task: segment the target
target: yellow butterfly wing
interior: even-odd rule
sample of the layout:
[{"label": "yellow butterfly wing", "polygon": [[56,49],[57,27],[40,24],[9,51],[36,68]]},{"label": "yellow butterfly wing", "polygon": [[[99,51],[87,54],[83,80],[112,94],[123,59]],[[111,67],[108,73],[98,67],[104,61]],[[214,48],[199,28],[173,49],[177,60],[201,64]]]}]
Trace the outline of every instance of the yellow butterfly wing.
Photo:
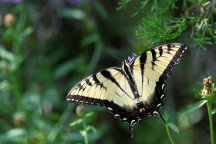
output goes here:
[{"label": "yellow butterfly wing", "polygon": [[112,113],[113,113],[115,117],[119,118],[124,121],[127,121],[129,124],[134,118],[135,116],[137,120],[142,116],[138,116],[138,114],[133,112],[134,108],[136,108],[136,104],[138,103],[138,99],[135,99],[134,95],[131,90],[129,83],[121,69],[113,67],[114,68],[108,68],[99,72],[89,76],[81,81],[76,85],[72,88],[66,97],[66,101],[69,102],[75,102],[81,104],[86,104],[104,106]]},{"label": "yellow butterfly wing", "polygon": [[188,48],[182,44],[178,43],[172,43],[170,44],[166,44],[155,47],[144,52],[138,56],[137,56],[135,60],[131,62],[131,67],[132,75],[134,79],[140,98],[139,98],[144,104],[146,113],[149,115],[159,115],[159,108],[163,105],[162,100],[163,99],[165,95],[164,91],[165,85],[165,81],[170,75],[174,68],[179,62]]}]

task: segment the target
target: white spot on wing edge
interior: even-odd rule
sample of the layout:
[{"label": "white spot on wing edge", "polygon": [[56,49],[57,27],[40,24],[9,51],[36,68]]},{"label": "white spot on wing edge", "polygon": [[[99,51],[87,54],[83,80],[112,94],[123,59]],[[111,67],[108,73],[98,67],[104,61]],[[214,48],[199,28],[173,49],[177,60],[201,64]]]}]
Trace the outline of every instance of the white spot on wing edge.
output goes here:
[{"label": "white spot on wing edge", "polygon": [[123,118],[123,121],[126,121],[127,119],[128,118]]},{"label": "white spot on wing edge", "polygon": [[165,86],[165,85],[163,82],[162,87],[163,90]]},{"label": "white spot on wing edge", "polygon": [[112,111],[113,109],[111,107],[107,107],[108,110]]},{"label": "white spot on wing edge", "polygon": [[156,105],[158,106],[156,107],[159,107],[163,104],[160,103]]},{"label": "white spot on wing edge", "polygon": [[118,114],[113,115],[116,117],[117,117],[121,116]]},{"label": "white spot on wing edge", "polygon": [[163,93],[160,98],[162,98],[160,99],[164,98],[165,95]]},{"label": "white spot on wing edge", "polygon": [[159,115],[159,113],[157,111],[153,111],[153,114]]}]

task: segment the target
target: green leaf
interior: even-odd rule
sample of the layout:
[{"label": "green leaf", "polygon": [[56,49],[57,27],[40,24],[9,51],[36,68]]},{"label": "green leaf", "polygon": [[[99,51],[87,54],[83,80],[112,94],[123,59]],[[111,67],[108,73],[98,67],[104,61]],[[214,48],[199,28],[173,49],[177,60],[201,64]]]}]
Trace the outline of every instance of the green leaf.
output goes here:
[{"label": "green leaf", "polygon": [[61,10],[59,14],[60,14],[61,17],[65,18],[69,18],[74,19],[83,20],[86,16],[85,12],[79,9],[76,9],[69,8]]},{"label": "green leaf", "polygon": [[216,114],[216,108],[212,110],[212,115]]},{"label": "green leaf", "polygon": [[14,60],[14,56],[12,52],[11,54],[11,52],[6,50],[3,46],[0,45],[0,58],[3,59],[10,61],[10,62]]},{"label": "green leaf", "polygon": [[7,132],[7,136],[12,138],[13,137],[22,136],[26,134],[26,130],[21,128],[16,128],[12,129]]},{"label": "green leaf", "polygon": [[80,118],[76,120],[72,122],[71,122],[69,126],[71,126],[72,127],[77,125],[83,122],[83,120],[84,119]]},{"label": "green leaf", "polygon": [[170,122],[167,124],[174,132],[177,132],[175,133],[179,134],[179,129],[178,128],[174,123]]},{"label": "green leaf", "polygon": [[94,115],[94,112],[89,112],[84,115],[85,118],[90,117]]},{"label": "green leaf", "polygon": [[132,0],[120,0],[118,3],[119,7],[118,5],[117,10],[121,10],[125,8],[126,8],[127,4]]},{"label": "green leaf", "polygon": [[77,125],[83,122],[85,118],[86,118],[90,117],[94,115],[94,112],[90,112],[86,113],[83,117],[79,118],[78,119],[73,121],[74,122],[71,122],[69,126],[71,126],[72,127]]},{"label": "green leaf", "polygon": [[202,100],[198,102],[192,105],[190,105],[187,109],[186,107],[186,111],[185,109],[183,113],[186,114],[194,111],[200,108],[206,103],[207,103],[207,100]]},{"label": "green leaf", "polygon": [[2,80],[4,81],[0,82],[0,90],[5,91],[9,89],[10,87],[9,86],[9,82],[6,80]]},{"label": "green leaf", "polygon": [[170,16],[153,13],[152,15],[148,15],[148,17],[147,18],[143,18],[142,22],[139,26],[137,32],[136,30],[136,35],[138,39],[142,39],[149,40],[153,43],[151,44],[154,45],[160,43],[160,41],[165,40],[169,40],[174,39],[180,36],[184,30],[185,31],[187,28],[187,26],[185,22],[184,18],[175,18]]},{"label": "green leaf", "polygon": [[195,42],[195,44],[202,48],[202,49],[206,51],[207,50],[204,45],[207,44],[211,45],[212,43],[213,45],[212,40],[210,37],[204,37],[196,36],[198,37],[194,37],[193,39]]},{"label": "green leaf", "polygon": [[27,27],[22,34],[24,37],[28,36],[29,35],[33,32],[33,28],[31,27]]},{"label": "green leaf", "polygon": [[141,6],[137,8],[136,12],[134,12],[131,16],[131,17],[135,17],[136,16],[142,11],[149,1],[150,0],[145,0],[147,1],[142,1],[140,4]]},{"label": "green leaf", "polygon": [[168,111],[167,113],[166,109],[163,115],[163,117],[166,122],[167,123],[169,119],[169,116],[170,118]]}]

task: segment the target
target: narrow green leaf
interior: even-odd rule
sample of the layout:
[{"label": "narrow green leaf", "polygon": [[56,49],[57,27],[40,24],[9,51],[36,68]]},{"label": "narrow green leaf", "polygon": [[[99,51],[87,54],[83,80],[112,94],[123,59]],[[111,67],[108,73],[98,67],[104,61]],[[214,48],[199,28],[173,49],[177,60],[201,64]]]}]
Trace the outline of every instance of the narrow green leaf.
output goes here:
[{"label": "narrow green leaf", "polygon": [[77,125],[83,122],[83,120],[84,119],[80,118],[76,120],[72,122],[71,122],[69,126],[71,126],[72,127]]},{"label": "narrow green leaf", "polygon": [[33,28],[31,27],[27,27],[29,28],[26,28],[22,34],[24,35],[22,36],[26,36],[25,37],[29,35],[33,32]]},{"label": "narrow green leaf", "polygon": [[175,133],[179,134],[179,129],[178,128],[174,123],[170,122],[167,124],[174,132],[177,132]]},{"label": "narrow green leaf", "polygon": [[187,109],[186,107],[186,111],[185,109],[183,113],[186,114],[196,110],[203,106],[206,102],[207,104],[207,100],[202,100],[198,102],[192,105],[190,105]]},{"label": "narrow green leaf", "polygon": [[90,113],[86,113],[84,117],[89,117],[94,115],[94,112],[88,112]]},{"label": "narrow green leaf", "polygon": [[126,8],[127,4],[132,1],[130,0],[122,0],[118,2],[119,7],[118,5],[117,10],[121,10],[125,8]]}]

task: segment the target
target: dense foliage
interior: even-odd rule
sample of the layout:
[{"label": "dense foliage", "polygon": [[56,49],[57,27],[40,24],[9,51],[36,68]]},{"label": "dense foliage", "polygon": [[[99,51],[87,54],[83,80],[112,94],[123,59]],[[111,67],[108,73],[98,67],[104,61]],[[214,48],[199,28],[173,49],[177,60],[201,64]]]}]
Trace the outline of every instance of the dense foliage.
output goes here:
[{"label": "dense foliage", "polygon": [[[66,0],[58,1],[48,0],[44,1],[16,0],[0,0],[0,143],[82,143],[165,143],[170,143],[166,131],[170,128],[175,131],[168,131],[174,142],[183,144],[200,143],[210,143],[209,124],[207,109],[202,106],[208,103],[208,110],[215,114],[214,103],[213,99],[209,105],[209,100],[200,96],[202,86],[200,82],[208,75],[212,75],[216,80],[216,4],[215,0],[208,1],[204,0],[122,0],[118,1],[80,0]],[[167,82],[167,95],[164,101],[165,105],[162,109],[164,116],[170,123],[165,127],[162,121],[157,117],[147,117],[140,124],[136,125],[134,131],[135,135],[133,139],[130,138],[128,125],[112,117],[104,108],[71,104],[65,103],[65,97],[72,86],[86,76],[100,69],[112,66],[121,66],[121,61],[134,52],[141,52],[155,45],[169,42],[180,42],[190,46],[190,51]],[[213,114],[213,122],[216,120]],[[189,104],[196,103],[194,106]]]}]

